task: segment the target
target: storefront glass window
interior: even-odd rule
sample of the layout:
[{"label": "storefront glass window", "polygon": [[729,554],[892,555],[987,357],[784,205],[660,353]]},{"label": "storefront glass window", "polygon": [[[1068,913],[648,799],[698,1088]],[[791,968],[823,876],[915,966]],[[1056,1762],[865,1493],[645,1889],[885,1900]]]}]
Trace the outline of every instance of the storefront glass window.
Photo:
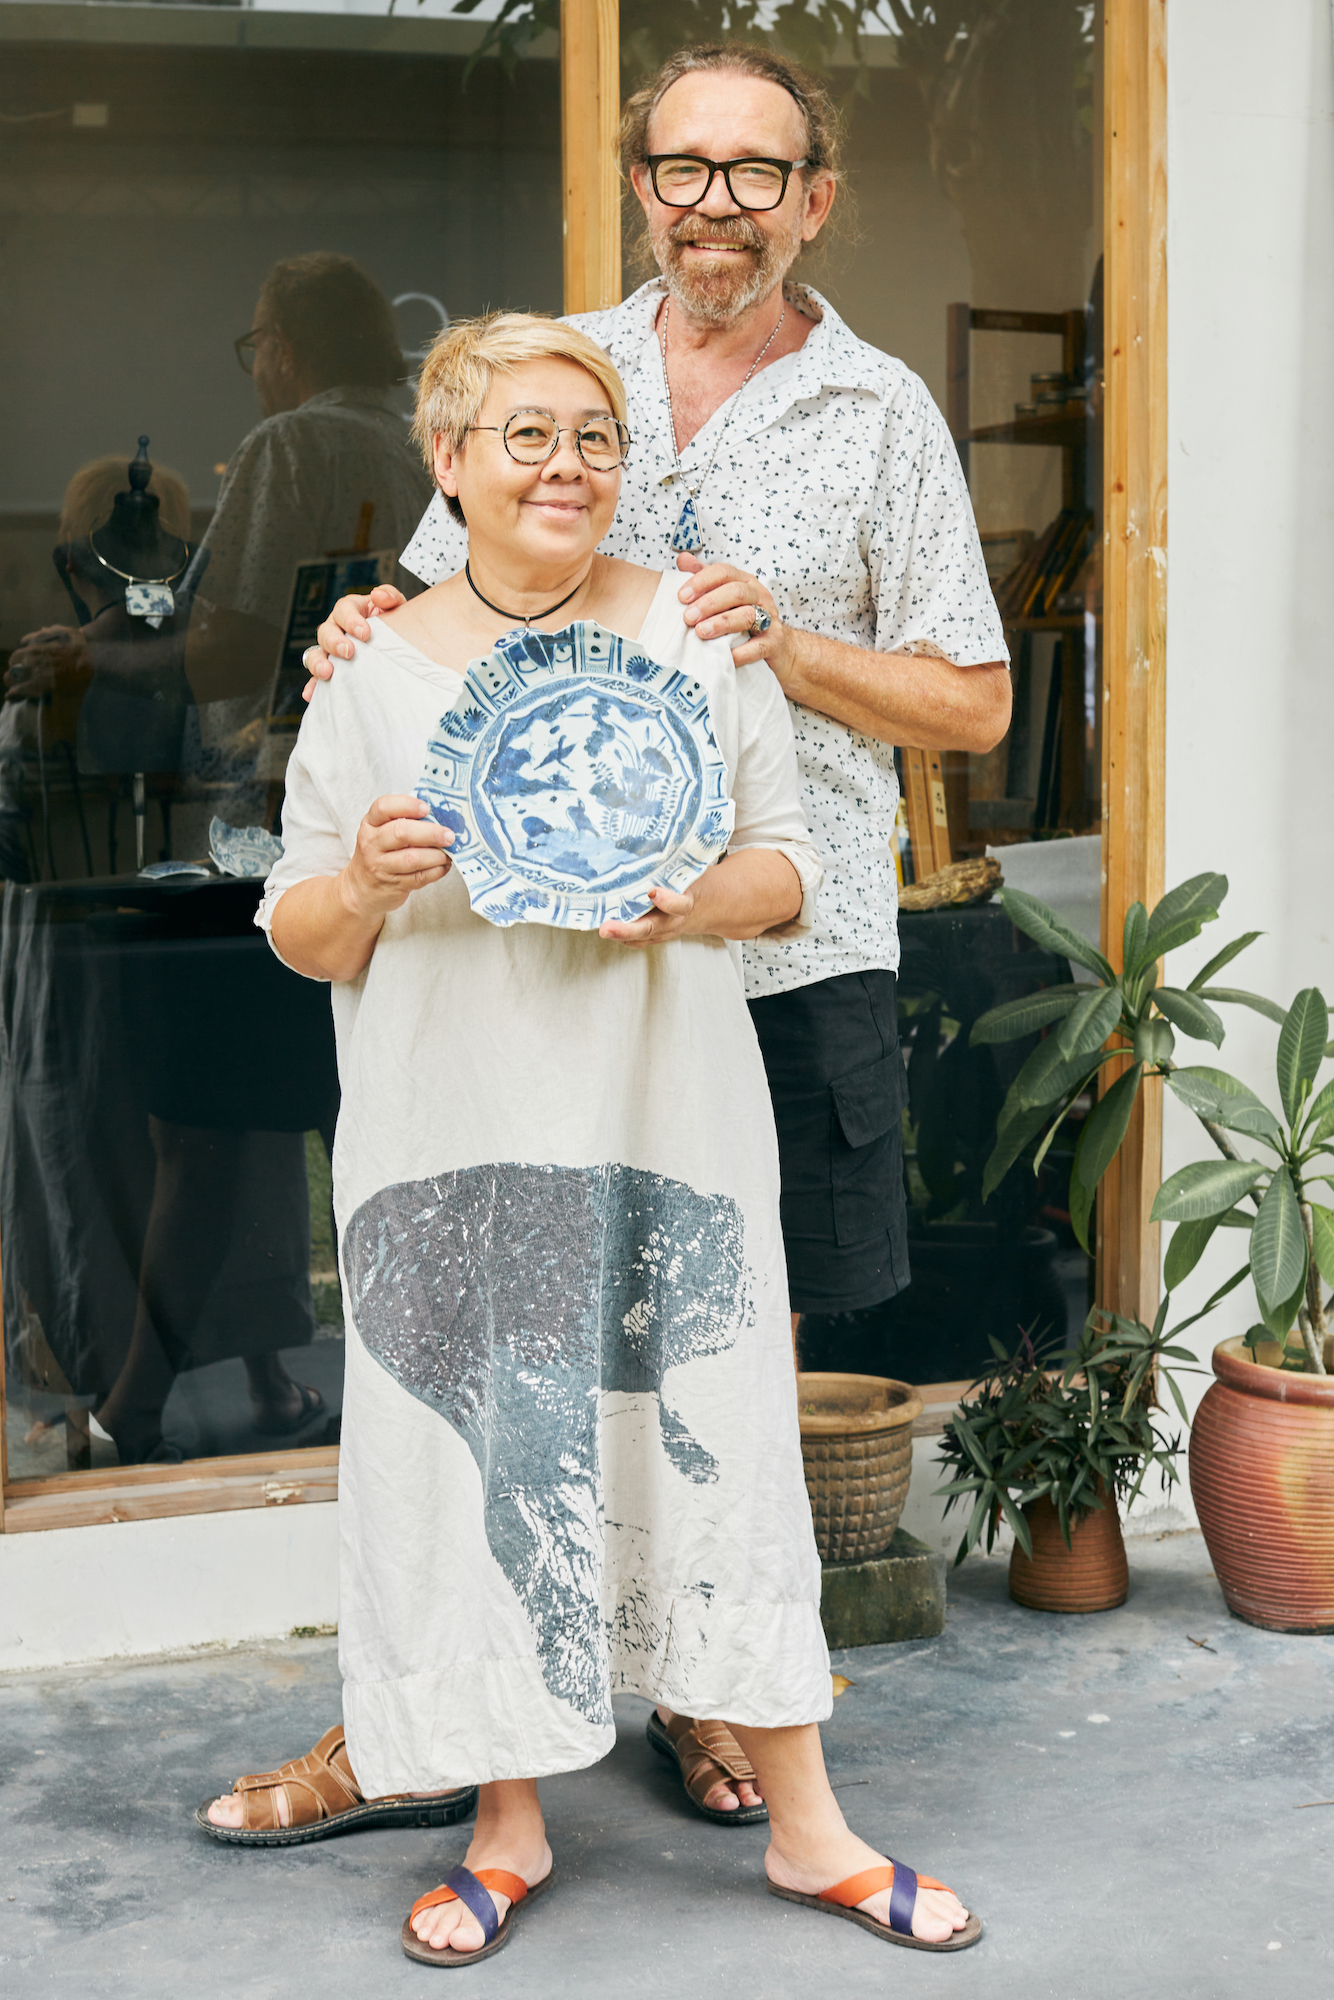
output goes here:
[{"label": "storefront glass window", "polygon": [[397,16],[383,8],[1,4],[0,182],[5,270],[0,336],[7,441],[0,472],[0,878],[0,1185],[9,1479],[337,1442],[342,1378],[342,1317],[331,1224],[329,1154],[339,1102],[327,992],[280,966],[252,923],[301,706],[300,655],[325,604],[347,584],[382,576],[415,588],[396,563],[431,490],[406,434],[413,363],[442,322],[495,304],[561,310],[561,177],[558,44],[550,33],[513,66],[468,62],[486,30],[429,0]]},{"label": "storefront glass window", "polygon": [[[859,336],[900,359],[926,382],[958,444],[1013,662],[1014,726],[990,754],[901,752],[900,867],[909,886],[949,863],[996,857],[1007,881],[1044,897],[1096,940],[1099,922],[1101,643],[1101,64],[1098,10],[1080,0],[885,0],[862,15],[858,49],[847,41],[848,10],[812,0],[793,52],[820,68],[844,111],[847,189],[826,238],[792,273],[824,296]],[[1038,1174],[1022,1159],[985,1203],[981,1187],[1004,1092],[1034,1043],[971,1049],[971,1026],[986,1009],[1032,988],[1072,978],[1070,964],[1030,948],[993,900],[958,909],[901,910],[900,1025],[909,1086],[904,1135],[912,1282],[894,1301],[864,1313],[803,1321],[804,1365],[866,1371],[927,1383],[967,1378],[990,1359],[989,1335],[1014,1343],[1021,1327],[1073,1335],[1091,1303],[1092,1265],[1069,1229],[1067,1176],[1080,1114],[1067,1122]],[[621,11],[623,85],[636,88],[687,35],[671,8],[627,0]],[[786,10],[771,18],[741,2],[724,9],[722,28],[793,33]],[[640,210],[626,200],[627,289],[639,278]]]}]

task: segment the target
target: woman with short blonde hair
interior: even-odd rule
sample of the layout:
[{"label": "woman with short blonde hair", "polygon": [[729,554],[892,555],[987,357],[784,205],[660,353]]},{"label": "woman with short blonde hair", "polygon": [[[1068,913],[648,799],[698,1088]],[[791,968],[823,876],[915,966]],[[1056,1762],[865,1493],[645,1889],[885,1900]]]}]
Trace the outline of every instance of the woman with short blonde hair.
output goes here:
[{"label": "woman with short blonde hair", "polygon": [[[283,843],[258,919],[291,968],[332,984],[343,1096],[333,1166],[348,1342],[340,1478],[340,1639],[346,1739],[216,1802],[200,1820],[223,1839],[303,1838],[330,1774],[363,1811],[470,1783],[481,1788],[467,1861],[414,1905],[401,1930],[407,1955],[438,1967],[474,1963],[507,1942],[515,1911],[554,1880],[535,1780],[589,1765],[612,1748],[612,1696],[633,1691],[678,1716],[724,1716],[741,1737],[770,1801],[772,1886],[803,1901],[886,1863],[846,1829],[824,1772],[816,1726],[832,1705],[817,1559],[800,1456],[771,1100],[742,988],[738,939],[798,934],[809,925],[820,868],[799,808],[792,728],[780,686],[764,664],[736,668],[726,640],[703,641],[682,623],[675,578],[599,555],[629,449],[623,392],[610,361],[575,329],[511,313],[448,330],[425,361],[416,427],[439,487],[467,519],[465,569],[381,619],[333,681],[318,685],[288,769]],[[450,853],[469,823],[440,824],[414,793],[441,717],[460,698],[470,661],[499,678],[497,647],[522,650],[520,627],[577,648],[619,634],[706,709],[734,820],[726,851],[683,890],[649,886],[639,909],[584,931],[545,921],[490,924],[473,909]],[[584,802],[566,778],[572,746],[554,705],[540,747],[506,754],[527,840],[574,851]],[[627,821],[652,809],[651,756],[634,773],[618,765]]]}]

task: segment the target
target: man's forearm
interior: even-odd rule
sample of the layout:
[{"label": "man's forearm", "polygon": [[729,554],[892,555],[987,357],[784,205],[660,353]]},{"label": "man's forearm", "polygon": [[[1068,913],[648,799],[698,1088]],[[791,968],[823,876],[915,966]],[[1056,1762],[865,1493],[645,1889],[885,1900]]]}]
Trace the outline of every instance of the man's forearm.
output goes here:
[{"label": "man's forearm", "polygon": [[793,664],[777,674],[788,698],[876,739],[905,747],[985,752],[996,746],[1009,728],[1011,697],[1010,673],[1004,662],[964,666],[924,654],[880,653],[788,627]]}]

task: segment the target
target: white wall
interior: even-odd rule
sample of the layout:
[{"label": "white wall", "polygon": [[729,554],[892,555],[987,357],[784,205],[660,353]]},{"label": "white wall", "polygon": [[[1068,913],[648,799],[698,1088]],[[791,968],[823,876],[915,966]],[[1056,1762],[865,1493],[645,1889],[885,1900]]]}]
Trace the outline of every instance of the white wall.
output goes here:
[{"label": "white wall", "polygon": [[[1328,0],[1168,0],[1169,419],[1166,884],[1209,869],[1226,872],[1231,886],[1222,916],[1172,967],[1181,984],[1234,934],[1258,928],[1267,934],[1222,977],[1286,1004],[1301,987],[1316,984],[1334,1002],[1334,874],[1329,865],[1334,812],[1334,331],[1334,61]],[[1229,1008],[1223,1052],[1188,1043],[1184,1061],[1217,1062],[1272,1099],[1277,1029],[1243,1009]],[[942,1527],[932,1441],[919,1440],[904,1527],[936,1546],[953,1548],[964,1523],[957,1510]],[[1181,1383],[1192,1411],[1212,1379],[1206,1360],[1217,1340],[1243,1332],[1255,1317],[1253,1293],[1245,1286],[1187,1335],[1206,1371]],[[1241,1260],[1220,1239],[1176,1297],[1175,1320],[1195,1311]],[[1130,1523],[1144,1533],[1194,1522],[1183,1456],[1182,1481],[1167,1512],[1155,1477]],[[1168,1095],[1164,1173],[1209,1154],[1209,1143]]]},{"label": "white wall", "polygon": [[285,1635],[295,1626],[331,1625],[337,1618],[337,1506],[320,1503],[0,1536],[0,1671],[161,1652]]},{"label": "white wall", "polygon": [[[1231,886],[1221,921],[1179,956],[1188,974],[1241,930],[1267,933],[1224,976],[1284,1003],[1312,983],[1334,1001],[1334,897],[1329,866],[1331,757],[1334,753],[1334,663],[1329,614],[1334,555],[1334,61],[1329,0],[1173,0],[1169,8],[1169,463],[1167,883],[1211,867],[1227,872]],[[1220,1062],[1273,1100],[1276,1028],[1245,1010],[1231,1008]],[[1186,1337],[1202,1355],[1255,1319],[1253,1292],[1244,1286]],[[1177,1296],[1183,1312],[1194,1310],[1241,1261],[1219,1240]],[[1209,1153],[1192,1122],[1169,1097],[1165,1123],[1165,1172]]]}]

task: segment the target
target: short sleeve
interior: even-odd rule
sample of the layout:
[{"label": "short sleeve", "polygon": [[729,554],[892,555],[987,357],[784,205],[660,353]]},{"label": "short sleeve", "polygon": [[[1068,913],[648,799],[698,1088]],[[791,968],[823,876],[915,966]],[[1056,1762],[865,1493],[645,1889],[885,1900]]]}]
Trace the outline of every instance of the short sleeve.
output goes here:
[{"label": "short sleeve", "polygon": [[273,916],[282,894],[304,880],[338,875],[352,856],[348,832],[331,806],[318,774],[328,732],[320,709],[321,689],[317,689],[288,763],[282,823],[283,853],[269,874],[254,922],[266,935],[275,955],[282,959],[272,935]]},{"label": "short sleeve", "polygon": [[461,570],[467,555],[467,533],[448,512],[441,494],[437,491],[433,496],[416,530],[400,558],[400,566],[428,587]]},{"label": "short sleeve", "polygon": [[877,504],[869,558],[877,615],[876,647],[881,651],[915,651],[942,656],[959,666],[1008,661],[1008,647],[987,573],[969,495],[955,445],[942,416],[923,385],[913,377],[893,399],[878,481]]},{"label": "short sleeve", "polygon": [[802,905],[797,917],[762,934],[769,940],[779,942],[804,935],[814,926],[816,897],[824,871],[801,808],[794,736],[789,708],[778,681],[763,660],[735,670],[740,726],[737,767],[733,781],[735,820],[728,853],[765,847],[783,853],[797,872],[802,888]]}]

